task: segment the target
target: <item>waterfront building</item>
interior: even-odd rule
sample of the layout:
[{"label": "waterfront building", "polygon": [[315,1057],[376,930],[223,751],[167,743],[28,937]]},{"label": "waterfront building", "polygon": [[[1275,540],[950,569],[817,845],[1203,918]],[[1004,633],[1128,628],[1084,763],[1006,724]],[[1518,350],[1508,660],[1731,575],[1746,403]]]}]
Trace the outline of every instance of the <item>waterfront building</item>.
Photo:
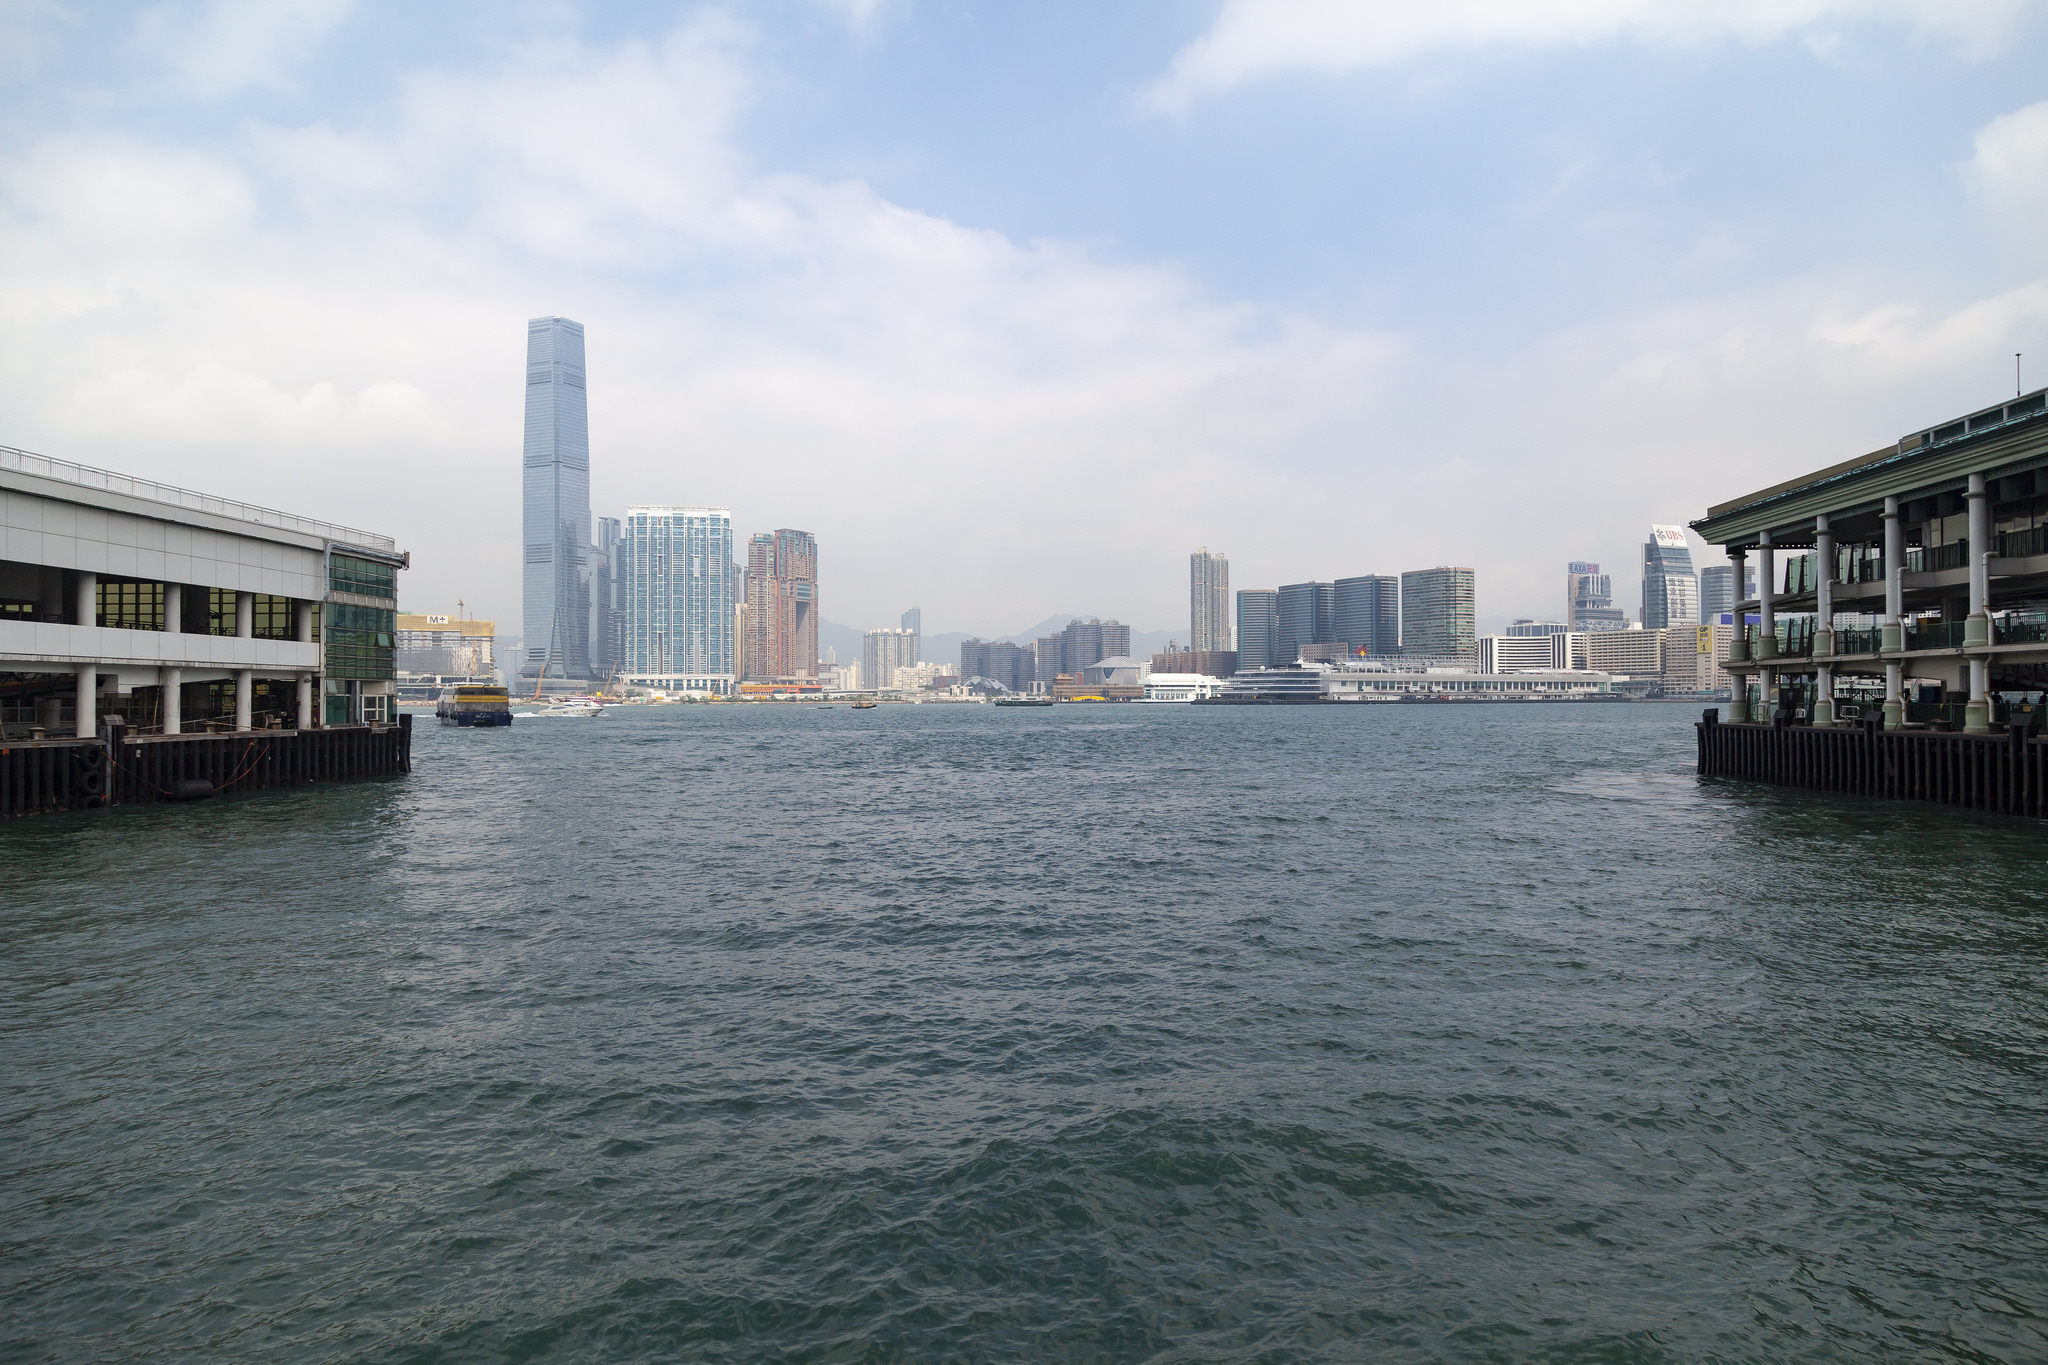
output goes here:
[{"label": "waterfront building", "polygon": [[1732,566],[1713,566],[1699,570],[1699,623],[1710,624],[1734,610],[1737,600],[1734,590],[1734,572]]},{"label": "waterfront building", "polygon": [[400,614],[396,615],[395,662],[398,693],[403,700],[436,700],[442,687],[454,685],[498,685],[494,623],[445,615]]},{"label": "waterfront building", "polygon": [[1477,658],[1479,670],[1488,674],[1526,671],[1569,671],[1575,666],[1572,646],[1576,637],[1572,634],[1560,632],[1546,635],[1492,635],[1479,637]]},{"label": "waterfront building", "polygon": [[[2038,695],[2048,663],[2048,389],[2036,391],[1907,435],[1873,453],[1716,505],[1692,529],[1727,552],[1738,577],[1756,563],[1755,625],[1732,630],[1724,665],[1739,681],[1727,715],[1730,722],[1767,721],[1781,710],[1796,722],[1832,725],[1838,701],[1851,687],[1883,681],[1882,717],[1887,730],[1938,719],[1984,735],[2004,720],[2008,696]],[[1940,685],[1944,701],[1907,703],[1908,678]]]},{"label": "waterfront building", "polygon": [[587,679],[591,672],[591,522],[584,330],[581,324],[561,317],[542,317],[528,322],[523,470],[523,677]]},{"label": "waterfront building", "polygon": [[1468,567],[1441,567],[1405,572],[1400,576],[1402,654],[1462,660],[1469,666],[1476,661],[1476,596],[1474,571]]},{"label": "waterfront building", "polygon": [[772,679],[816,677],[818,666],[818,618],[817,545],[811,533],[786,528],[750,537],[745,576],[741,677]]},{"label": "waterfront building", "polygon": [[1329,670],[1322,679],[1325,698],[1339,702],[1399,701],[1405,699],[1462,701],[1469,702],[1591,699],[1619,691],[1612,676],[1598,671],[1553,669],[1504,672],[1442,668],[1419,669],[1346,667]]},{"label": "waterfront building", "polygon": [[1699,586],[1692,565],[1684,530],[1677,526],[1653,525],[1644,552],[1640,623],[1646,630],[1695,624],[1699,607]]},{"label": "waterfront building", "polygon": [[1621,630],[1627,627],[1626,613],[1612,605],[1611,576],[1602,573],[1598,562],[1574,561],[1568,565],[1567,604],[1567,623],[1572,631]]},{"label": "waterfront building", "polygon": [[1233,650],[1233,637],[1230,618],[1229,568],[1226,556],[1221,553],[1212,555],[1202,546],[1190,556],[1191,627],[1191,649],[1200,652],[1221,652]]},{"label": "waterfront building", "polygon": [[1280,586],[1278,594],[1277,660],[1282,663],[1300,659],[1306,646],[1336,642],[1335,627],[1336,606],[1334,582],[1307,582]]},{"label": "waterfront building", "polygon": [[1568,634],[1570,629],[1566,623],[1534,620],[1530,619],[1518,619],[1509,626],[1503,634],[1512,637],[1529,637]]},{"label": "waterfront building", "polygon": [[1170,651],[1151,655],[1150,668],[1153,673],[1170,673],[1189,674],[1215,678],[1227,678],[1239,670],[1240,653],[1234,650],[1222,651]]},{"label": "waterfront building", "polygon": [[120,716],[128,734],[176,734],[207,727],[307,729],[388,721],[396,693],[396,574],[410,562],[388,537],[20,451],[0,447],[0,728],[8,740],[96,736],[103,716]]},{"label": "waterfront building", "polygon": [[[1143,680],[1143,700],[1150,702],[1189,702],[1216,695],[1224,684],[1221,678],[1198,672],[1191,673],[1152,671]],[[1212,655],[1231,651],[1208,651]]]},{"label": "waterfront building", "polygon": [[[1634,691],[1644,692],[1661,689],[1661,681],[1665,666],[1665,629],[1635,629],[1585,632],[1582,636],[1584,668],[1628,678]],[[1693,628],[1682,625],[1681,630]]]},{"label": "waterfront building", "polygon": [[1387,657],[1399,653],[1401,627],[1399,581],[1394,575],[1362,575],[1336,580],[1334,587],[1334,627],[1330,638],[1346,643],[1352,656]]},{"label": "waterfront building", "polygon": [[919,636],[915,630],[883,628],[866,632],[864,636],[864,654],[861,670],[863,678],[871,680],[870,685],[879,691],[892,686],[898,669],[916,665]]},{"label": "waterfront building", "polygon": [[1279,623],[1279,594],[1275,589],[1238,590],[1237,597],[1237,632],[1241,669],[1250,670],[1271,667],[1280,662]]},{"label": "waterfront building", "polygon": [[959,672],[964,679],[986,678],[1011,691],[1026,692],[1036,677],[1036,656],[1033,649],[1007,641],[988,641],[972,638],[962,642]]},{"label": "waterfront building", "polygon": [[732,558],[733,540],[729,508],[649,505],[628,508],[622,542],[628,576],[624,598],[622,675],[628,683],[668,691],[730,693],[736,680],[735,620],[741,606]]}]

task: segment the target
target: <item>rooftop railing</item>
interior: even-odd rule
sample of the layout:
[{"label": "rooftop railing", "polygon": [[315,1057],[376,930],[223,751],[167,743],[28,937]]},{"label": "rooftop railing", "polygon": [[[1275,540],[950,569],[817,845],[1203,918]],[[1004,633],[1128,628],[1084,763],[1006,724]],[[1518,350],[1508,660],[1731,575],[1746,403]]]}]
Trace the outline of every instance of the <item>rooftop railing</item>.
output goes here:
[{"label": "rooftop railing", "polygon": [[395,540],[386,536],[120,474],[9,447],[0,447],[0,468],[171,506],[325,539],[395,553]]},{"label": "rooftop railing", "polygon": [[2048,553],[2048,524],[2029,529],[2004,533],[1998,536],[1998,554],[2002,557],[2026,557]]}]

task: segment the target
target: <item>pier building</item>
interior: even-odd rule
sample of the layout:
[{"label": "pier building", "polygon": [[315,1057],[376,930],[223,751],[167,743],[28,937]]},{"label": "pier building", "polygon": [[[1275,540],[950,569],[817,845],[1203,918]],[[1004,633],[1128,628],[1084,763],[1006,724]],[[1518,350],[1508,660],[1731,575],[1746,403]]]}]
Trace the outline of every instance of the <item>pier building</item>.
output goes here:
[{"label": "pier building", "polygon": [[[1777,754],[1840,755],[1797,770],[1822,786],[1839,778],[1850,789],[1911,796],[1953,793],[1965,804],[2022,809],[2038,797],[2041,702],[2048,680],[2048,390],[2038,390],[1901,437],[1885,447],[1713,506],[1693,530],[1730,555],[1733,582],[1747,583],[1753,565],[1755,594],[1735,606],[1723,667],[1735,682],[1728,716],[1702,725],[1701,770],[1739,763],[1742,776],[1780,773]],[[1849,748],[1819,741],[1743,740],[1735,729],[1833,730],[1867,719],[1878,736],[1917,731],[1931,736],[1925,744]],[[1918,777],[1895,777],[1885,765],[1908,754]],[[2000,732],[2012,742],[1990,760],[1979,750]],[[1991,788],[1993,768],[2020,788]]]},{"label": "pier building", "polygon": [[[410,562],[389,537],[10,448],[0,448],[0,742],[21,762],[0,766],[0,814],[68,804],[69,788],[45,798],[15,785],[14,768],[70,772],[75,755],[22,758],[15,746],[102,741],[112,724],[125,739],[255,731],[304,733],[329,727],[382,727],[394,718],[397,573]],[[326,776],[366,775],[368,769],[323,767],[280,744],[276,771]]]}]

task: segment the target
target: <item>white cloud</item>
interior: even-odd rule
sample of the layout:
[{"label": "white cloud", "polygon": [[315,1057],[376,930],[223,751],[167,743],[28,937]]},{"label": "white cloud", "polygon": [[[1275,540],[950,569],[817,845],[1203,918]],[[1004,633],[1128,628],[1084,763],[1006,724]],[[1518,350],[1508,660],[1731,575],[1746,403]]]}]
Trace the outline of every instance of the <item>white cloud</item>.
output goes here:
[{"label": "white cloud", "polygon": [[1179,113],[1201,97],[1292,70],[1331,74],[1394,66],[1441,52],[1490,47],[1559,48],[1621,42],[1673,48],[1711,42],[1766,43],[1793,36],[1824,44],[1833,28],[1868,22],[1903,24],[1922,36],[1954,43],[1971,56],[1988,53],[2004,43],[2024,10],[2023,0],[1542,0],[1440,0],[1419,4],[1396,0],[1228,0],[1209,31],[1174,57],[1167,72],[1143,92],[1140,103],[1154,111]]},{"label": "white cloud", "polygon": [[204,98],[218,98],[250,87],[288,87],[295,67],[306,59],[352,7],[352,0],[205,0],[204,4],[166,3],[143,11],[138,20],[132,45],[141,56],[163,64],[178,88]]},{"label": "white cloud", "polygon": [[1965,178],[1994,237],[2023,263],[2036,269],[2048,265],[2048,100],[2002,116],[1979,131],[1974,140],[1974,155],[1964,167]]}]

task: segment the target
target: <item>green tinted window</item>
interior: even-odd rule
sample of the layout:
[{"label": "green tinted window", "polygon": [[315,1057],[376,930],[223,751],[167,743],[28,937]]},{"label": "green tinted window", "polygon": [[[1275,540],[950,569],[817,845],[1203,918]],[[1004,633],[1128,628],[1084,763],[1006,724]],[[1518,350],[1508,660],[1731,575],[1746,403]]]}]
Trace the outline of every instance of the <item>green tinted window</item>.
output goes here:
[{"label": "green tinted window", "polygon": [[378,563],[343,554],[331,554],[329,562],[330,590],[384,598],[395,598],[395,569],[392,565]]}]

